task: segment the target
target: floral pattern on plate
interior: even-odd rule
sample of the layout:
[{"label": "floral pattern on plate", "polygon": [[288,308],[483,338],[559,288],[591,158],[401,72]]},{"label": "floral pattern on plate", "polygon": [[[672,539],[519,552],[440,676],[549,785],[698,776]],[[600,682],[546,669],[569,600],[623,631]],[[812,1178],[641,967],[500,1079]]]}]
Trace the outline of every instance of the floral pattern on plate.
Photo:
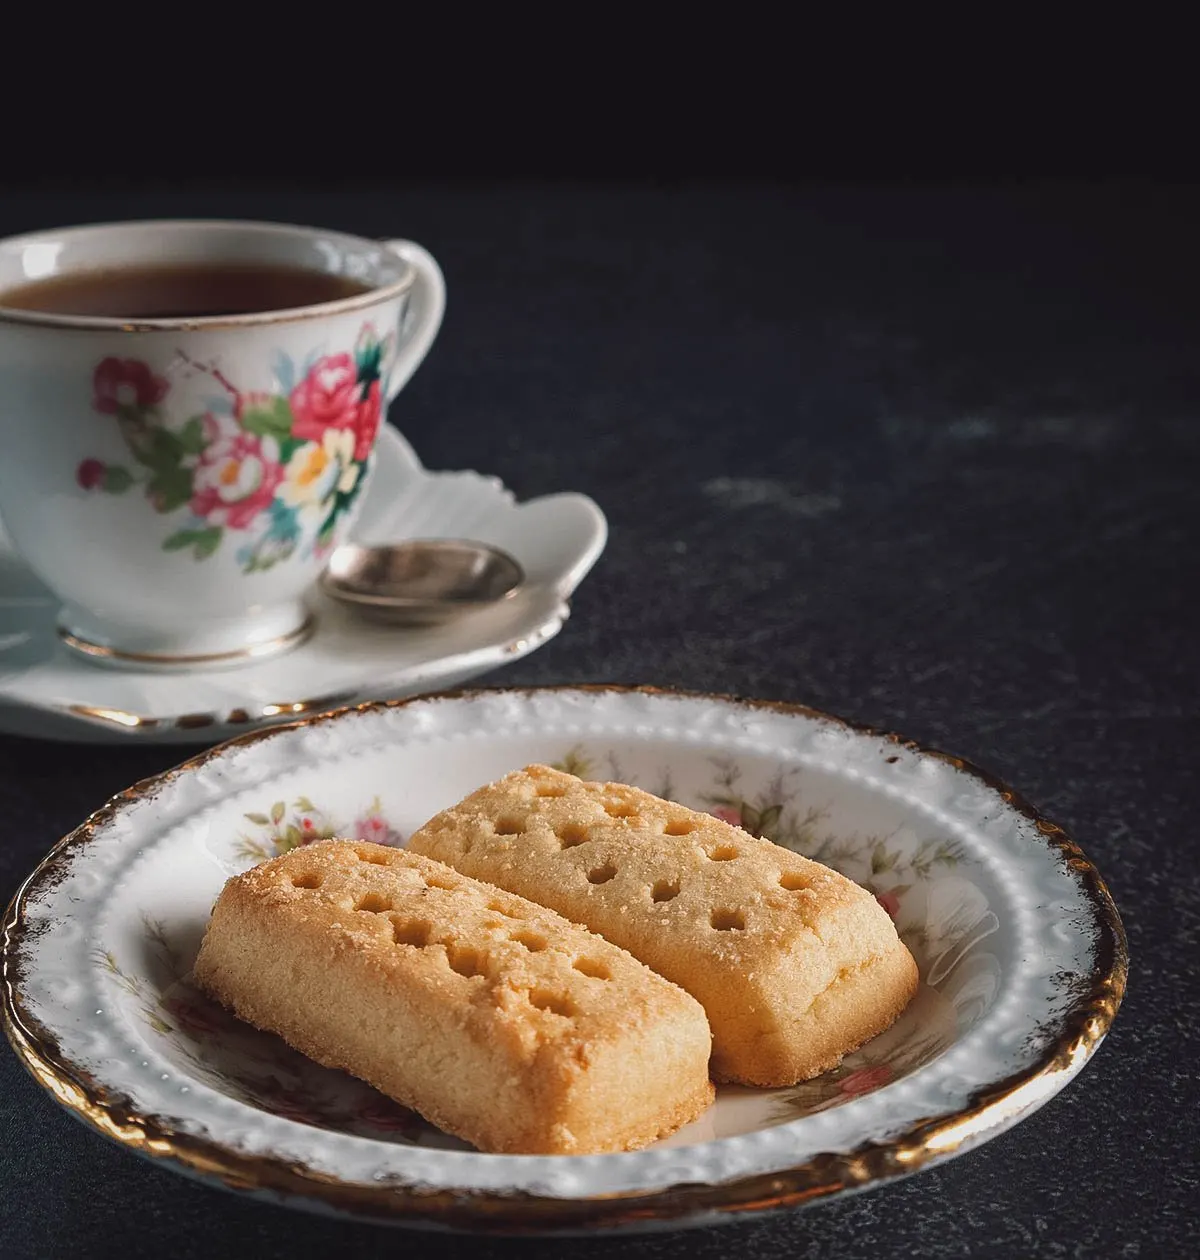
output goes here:
[{"label": "floral pattern on plate", "polygon": [[[898,737],[867,732],[797,706],[643,689],[596,687],[490,690],[365,706],[219,747],[117,796],[60,844],[23,886],[5,926],[4,1018],[15,1048],[55,1097],[109,1136],[171,1168],[278,1200],[414,1223],[533,1230],[712,1223],[716,1216],[800,1205],[942,1161],[997,1134],[1064,1088],[1102,1041],[1123,995],[1128,957],[1120,921],[1096,869],[1058,827],[982,771]],[[349,1078],[317,1068],[204,1004],[184,985],[223,880],[255,861],[237,848],[248,838],[275,846],[315,813],[296,806],[302,797],[338,827],[372,812],[403,836],[484,782],[531,762],[561,759],[571,747],[595,777],[623,778],[697,808],[722,809],[871,883],[877,896],[895,895],[896,922],[921,963],[923,986],[902,1019],[831,1073],[789,1090],[722,1089],[707,1114],[664,1141],[622,1156],[501,1158],[451,1147],[425,1126],[405,1138],[406,1118],[387,1112],[398,1131],[379,1132],[377,1095]]]},{"label": "floral pattern on plate", "polygon": [[291,801],[277,800],[265,811],[248,812],[243,817],[255,828],[253,833],[239,835],[235,851],[239,857],[254,862],[264,861],[318,840],[339,837],[395,846],[401,843],[405,837],[384,818],[379,796],[375,797],[347,823],[340,823],[314,804],[307,796],[301,795]]},{"label": "floral pattern on plate", "polygon": [[[94,958],[132,1002],[143,1025],[162,1040],[165,1054],[215,1088],[261,1110],[301,1123],[378,1138],[456,1148],[463,1145],[436,1130],[420,1117],[347,1074],[321,1067],[273,1036],[239,1020],[195,986],[183,950],[163,920],[142,915],[144,968],[138,971],[122,968],[110,950]],[[376,796],[344,823],[302,794],[291,800],[275,800],[264,810],[247,812],[243,819],[252,826],[237,836],[233,853],[239,870],[324,838],[345,837],[393,846],[402,842],[402,834],[388,823]]]},{"label": "floral pattern on plate", "polygon": [[162,1039],[168,1059],[188,1068],[195,1077],[249,1105],[290,1120],[384,1140],[421,1141],[437,1146],[462,1146],[427,1124],[421,1117],[346,1074],[322,1067],[290,1048],[284,1041],[244,1023],[196,988],[162,920],[143,917],[149,975],[132,974],[122,969],[109,951],[96,958],[123,992],[133,999],[147,1028]]},{"label": "floral pattern on plate", "polygon": [[[749,832],[841,870],[874,892],[919,960],[924,981],[916,999],[894,1026],[819,1077],[789,1089],[772,1091],[769,1123],[781,1123],[845,1103],[890,1084],[931,1061],[952,1043],[959,1025],[981,1009],[978,986],[948,986],[944,983],[964,969],[994,974],[978,944],[997,929],[995,916],[979,898],[965,898],[961,880],[947,889],[954,913],[929,915],[929,907],[942,904],[936,887],[953,876],[962,854],[951,842],[928,840],[905,844],[893,836],[828,833],[821,828],[829,810],[803,801],[791,775],[781,771],[753,790],[746,786],[747,775],[735,757],[710,757],[711,783],[690,804]],[[104,964],[126,993],[134,997],[147,1028],[170,1043],[169,1055],[245,1102],[286,1118],[351,1132],[384,1130],[396,1140],[443,1146],[457,1143],[350,1077],[318,1067],[275,1038],[243,1025],[195,989],[161,921],[145,920],[154,978],[121,972],[110,954]],[[388,821],[378,795],[344,818],[319,807],[304,793],[243,814],[250,827],[238,835],[234,850],[241,868],[315,841],[339,836],[395,845],[404,842],[403,833]],[[595,752],[577,744],[552,764],[585,778],[603,775],[631,784],[637,778],[615,751]],[[666,799],[676,795],[671,769],[663,768],[652,790]]]},{"label": "floral pattern on plate", "polygon": [[84,458],[75,472],[81,489],[119,495],[138,487],[155,512],[175,518],[177,528],[162,541],[162,550],[188,552],[197,562],[213,556],[229,536],[240,542],[236,557],[244,573],[262,572],[285,560],[303,546],[320,554],[331,546],[338,523],[358,497],[381,421],[386,375],[394,349],[394,333],[381,340],[369,322],[362,327],[354,351],[322,355],[298,367],[281,351],[272,367],[276,386],[272,392],[242,391],[214,366],[191,365],[211,377],[215,387],[203,410],[184,419],[171,414],[168,404],[171,382],[142,360],[105,357],[93,371],[93,410],[114,421],[133,462],[127,464]]},{"label": "floral pattern on plate", "polygon": [[[964,856],[960,847],[949,840],[838,832],[824,827],[830,808],[803,800],[793,770],[777,771],[758,786],[747,787],[745,768],[731,755],[710,756],[711,785],[699,792],[700,803],[683,801],[737,827],[840,871],[874,893],[919,963],[923,982],[917,997],[896,1023],[829,1072],[785,1091],[777,1091],[777,1119],[784,1120],[832,1107],[880,1088],[927,1064],[951,1044],[960,1025],[978,1016],[990,1001],[999,970],[995,959],[977,946],[999,928],[998,919],[979,890],[953,874]],[[553,766],[588,779],[603,774],[615,781],[633,783],[670,800],[675,789],[671,768],[662,768],[653,784],[639,784],[615,751],[597,752],[575,744]]]}]

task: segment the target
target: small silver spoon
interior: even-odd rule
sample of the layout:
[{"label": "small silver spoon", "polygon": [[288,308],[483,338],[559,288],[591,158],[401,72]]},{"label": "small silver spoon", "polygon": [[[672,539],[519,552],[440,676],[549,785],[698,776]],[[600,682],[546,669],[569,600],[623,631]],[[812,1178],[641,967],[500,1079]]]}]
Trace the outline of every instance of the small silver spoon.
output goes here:
[{"label": "small silver spoon", "polygon": [[336,548],[319,580],[323,592],[369,617],[397,624],[431,626],[487,607],[513,596],[524,581],[524,571],[515,559],[502,550],[477,542],[461,540],[411,540],[404,543],[374,546],[347,544]]}]

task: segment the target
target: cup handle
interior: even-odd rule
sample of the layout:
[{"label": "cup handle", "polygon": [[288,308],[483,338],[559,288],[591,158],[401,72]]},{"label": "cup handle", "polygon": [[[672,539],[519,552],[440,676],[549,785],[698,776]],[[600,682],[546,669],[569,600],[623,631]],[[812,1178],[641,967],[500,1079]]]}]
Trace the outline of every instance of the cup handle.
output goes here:
[{"label": "cup handle", "polygon": [[396,357],[389,376],[388,401],[392,400],[409,380],[428,352],[439,330],[445,307],[445,286],[441,269],[430,253],[414,242],[402,239],[383,241],[385,247],[408,263],[415,273]]}]

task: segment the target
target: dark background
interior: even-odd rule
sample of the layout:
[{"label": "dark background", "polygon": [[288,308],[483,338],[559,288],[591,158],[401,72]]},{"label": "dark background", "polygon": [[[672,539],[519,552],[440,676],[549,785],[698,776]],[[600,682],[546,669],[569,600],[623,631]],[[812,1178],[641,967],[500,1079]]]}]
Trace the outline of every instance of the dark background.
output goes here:
[{"label": "dark background", "polygon": [[[151,177],[109,150],[80,146],[67,170],[13,166],[0,190],[0,235],[61,223],[156,215],[265,217],[417,239],[443,263],[450,299],[442,336],[391,414],[429,467],[475,467],[501,476],[521,498],[570,487],[593,495],[610,517],[611,541],[559,638],[495,682],[641,681],[803,701],[939,745],[995,770],[1073,833],[1107,878],[1129,931],[1131,989],[1110,1037],[1076,1083],[1029,1120],[979,1150],[906,1182],[781,1218],[674,1236],[567,1244],[582,1257],[1172,1256],[1194,1254],[1197,1213],[1197,805],[1197,630],[1194,613],[1200,460],[1197,193],[1174,168],[1155,181],[1134,149],[1096,169],[1086,145],[1072,150],[1084,181],[1048,183],[1037,176],[1074,167],[1048,155],[1019,172],[911,163],[902,148],[874,164],[814,159],[804,180],[770,163],[713,177],[719,163],[675,173],[643,148],[627,170],[542,178],[496,151],[465,180],[440,162],[402,182],[370,184],[327,170],[300,183],[184,164],[175,178]],[[419,1237],[284,1212],[197,1186],[135,1160],[72,1122],[4,1052],[0,1057],[0,1257],[210,1256],[234,1249],[297,1260],[331,1254],[550,1255],[557,1245]],[[179,758],[171,749],[52,746],[0,737],[0,896],[6,897],[49,846],[108,795]]]}]

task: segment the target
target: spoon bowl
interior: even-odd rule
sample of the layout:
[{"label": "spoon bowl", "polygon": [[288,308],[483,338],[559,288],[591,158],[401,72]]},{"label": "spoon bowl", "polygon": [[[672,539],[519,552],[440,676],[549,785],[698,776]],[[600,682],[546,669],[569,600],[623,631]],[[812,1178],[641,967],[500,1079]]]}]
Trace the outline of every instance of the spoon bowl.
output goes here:
[{"label": "spoon bowl", "polygon": [[408,625],[435,625],[491,606],[514,595],[524,582],[524,571],[512,555],[489,545],[468,540],[418,539],[396,544],[370,546],[354,544],[341,545],[334,551],[320,579],[320,587],[330,597],[373,619]]}]

